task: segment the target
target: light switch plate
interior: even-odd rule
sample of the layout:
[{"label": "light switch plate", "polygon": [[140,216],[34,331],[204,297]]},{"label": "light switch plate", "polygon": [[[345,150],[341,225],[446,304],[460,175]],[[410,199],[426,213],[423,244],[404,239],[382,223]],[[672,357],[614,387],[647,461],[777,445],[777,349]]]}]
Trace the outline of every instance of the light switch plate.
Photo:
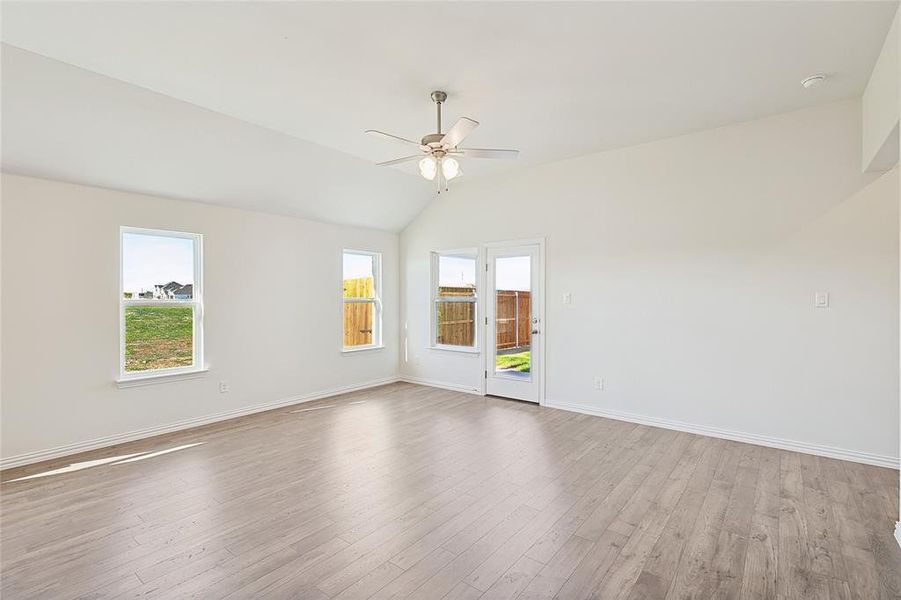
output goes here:
[{"label": "light switch plate", "polygon": [[815,308],[829,308],[829,292],[815,292]]}]

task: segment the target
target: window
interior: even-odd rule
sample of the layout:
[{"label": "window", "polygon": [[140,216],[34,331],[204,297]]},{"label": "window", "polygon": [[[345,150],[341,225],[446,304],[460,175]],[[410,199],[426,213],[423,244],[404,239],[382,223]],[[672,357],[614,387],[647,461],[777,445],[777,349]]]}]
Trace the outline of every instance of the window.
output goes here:
[{"label": "window", "polygon": [[478,340],[476,323],[478,319],[477,288],[476,278],[478,251],[470,250],[447,252],[436,252],[432,254],[432,341],[434,347],[450,349],[476,349]]},{"label": "window", "polygon": [[197,371],[203,369],[202,300],[202,236],[198,234],[122,227],[120,233],[120,379],[125,380],[160,375]]},{"label": "window", "polygon": [[345,250],[343,254],[343,350],[348,351],[381,347],[381,303],[380,299],[381,285],[381,253],[372,252]]}]

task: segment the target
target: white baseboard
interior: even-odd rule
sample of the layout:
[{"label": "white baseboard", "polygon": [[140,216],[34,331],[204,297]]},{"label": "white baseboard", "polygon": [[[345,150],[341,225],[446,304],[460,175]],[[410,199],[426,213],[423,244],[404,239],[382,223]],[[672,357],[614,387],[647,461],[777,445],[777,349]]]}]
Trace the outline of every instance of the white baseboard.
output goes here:
[{"label": "white baseboard", "polygon": [[470,387],[427,379],[412,376],[402,375],[398,377],[399,381],[415,384],[444,389],[482,396],[481,389]]},{"label": "white baseboard", "polygon": [[[290,397],[272,402],[232,410],[221,413],[188,419],[165,425],[157,426],[18,455],[0,458],[0,470],[16,467],[182,430],[283,407],[317,400],[333,396],[367,389],[400,381],[482,396],[480,389],[411,376],[402,375]],[[548,401],[543,406],[624,421],[799,452],[895,469],[899,468],[899,458],[752,434],[610,410],[578,404]],[[901,545],[901,522],[896,526],[895,535]]]},{"label": "white baseboard", "polygon": [[901,546],[901,521],[896,522],[896,523],[894,535],[897,542],[898,542],[899,546]]},{"label": "white baseboard", "polygon": [[543,406],[624,421],[730,440],[843,460],[890,468],[899,469],[899,458],[891,456],[856,451],[736,431],[666,419],[645,416],[632,413],[611,410],[580,404],[546,401]]},{"label": "white baseboard", "polygon": [[75,454],[168,433],[192,428],[217,422],[297,404],[314,401],[332,396],[358,391],[396,382],[400,379],[394,376],[359,384],[339,387],[308,394],[294,396],[263,404],[258,404],[211,415],[187,419],[177,422],[84,441],[48,449],[7,457],[0,458],[0,470],[16,467]]}]

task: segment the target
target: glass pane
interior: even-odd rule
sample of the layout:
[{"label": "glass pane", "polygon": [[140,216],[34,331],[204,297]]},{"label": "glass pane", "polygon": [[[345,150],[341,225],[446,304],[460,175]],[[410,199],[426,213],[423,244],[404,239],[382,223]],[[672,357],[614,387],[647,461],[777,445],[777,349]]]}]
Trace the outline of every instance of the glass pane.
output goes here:
[{"label": "glass pane", "polygon": [[191,366],[193,362],[193,306],[127,306],[125,310],[125,372],[141,371]]},{"label": "glass pane", "polygon": [[360,302],[356,303],[344,303],[344,347],[348,348],[358,346],[365,346],[373,344],[373,329],[375,305],[370,302]]},{"label": "glass pane", "polygon": [[476,293],[476,257],[445,255],[438,255],[438,297],[456,296],[475,297]]},{"label": "glass pane", "polygon": [[437,320],[436,343],[443,345],[462,346],[471,347],[475,345],[475,312],[476,306],[474,302],[449,302],[440,300],[436,302]]},{"label": "glass pane", "polygon": [[495,263],[496,353],[496,373],[516,377],[530,378],[531,366],[531,256],[518,256],[497,258]]},{"label": "glass pane", "polygon": [[168,300],[192,300],[194,279],[194,240],[190,238],[173,237],[133,233],[122,233],[122,271],[124,298],[129,299]]},{"label": "glass pane", "polygon": [[349,253],[345,252],[343,256],[343,297],[348,298],[375,298],[374,276],[376,264],[374,255]]}]

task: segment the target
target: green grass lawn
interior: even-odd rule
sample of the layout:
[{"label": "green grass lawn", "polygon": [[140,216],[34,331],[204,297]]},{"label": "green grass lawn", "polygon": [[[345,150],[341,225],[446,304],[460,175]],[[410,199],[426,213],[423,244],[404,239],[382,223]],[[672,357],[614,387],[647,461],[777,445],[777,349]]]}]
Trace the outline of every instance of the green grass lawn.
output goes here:
[{"label": "green grass lawn", "polygon": [[191,307],[127,307],[125,311],[125,371],[135,371],[190,366],[193,362],[193,312]]},{"label": "green grass lawn", "polygon": [[496,367],[499,369],[513,369],[519,372],[527,373],[530,372],[531,363],[530,356],[530,351],[520,352],[520,353],[501,355],[496,355]]}]

